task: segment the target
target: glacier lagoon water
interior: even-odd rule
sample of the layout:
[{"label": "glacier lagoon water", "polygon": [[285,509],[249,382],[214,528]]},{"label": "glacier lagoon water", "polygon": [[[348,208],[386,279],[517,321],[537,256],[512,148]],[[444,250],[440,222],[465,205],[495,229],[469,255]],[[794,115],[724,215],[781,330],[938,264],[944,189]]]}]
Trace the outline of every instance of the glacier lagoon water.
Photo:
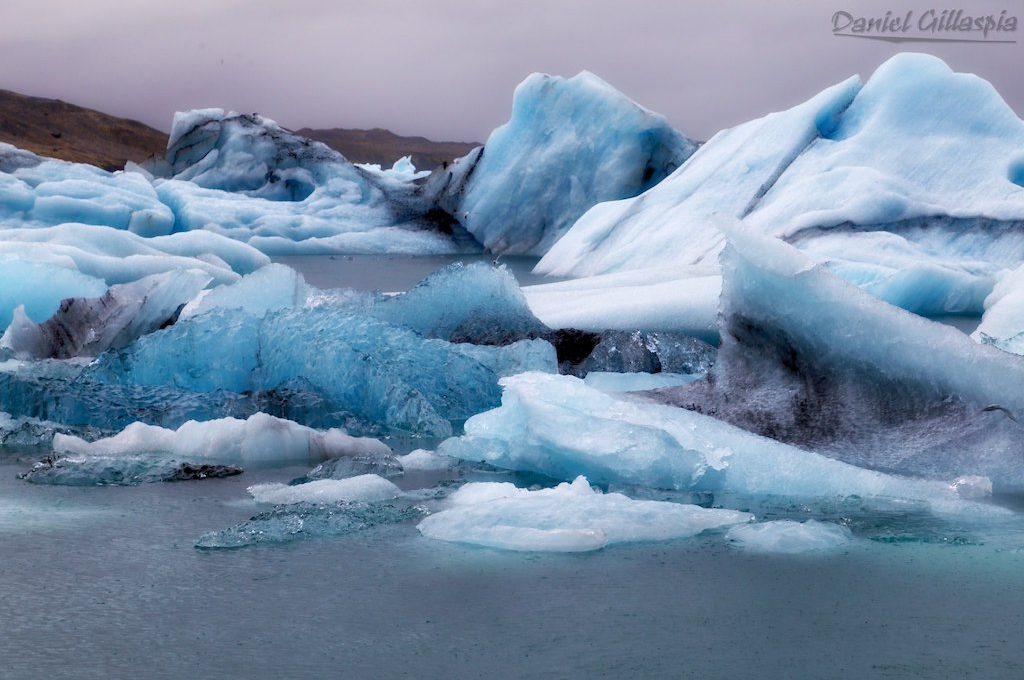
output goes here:
[{"label": "glacier lagoon water", "polygon": [[[244,489],[255,482],[287,480],[306,471],[302,467],[258,472],[220,480],[105,488],[39,487],[14,479],[25,466],[7,456],[0,464],[0,540],[4,545],[0,586],[0,676],[5,678],[212,677],[613,677],[736,678],[833,677],[1018,677],[1024,618],[1024,591],[1019,587],[1024,552],[1004,543],[961,544],[956,529],[936,542],[856,540],[839,555],[775,556],[737,551],[718,536],[615,547],[582,556],[499,552],[426,539],[408,522],[339,537],[228,551],[197,551],[192,543],[202,532],[243,521],[256,512]],[[408,489],[432,482],[423,475],[398,482]]]},{"label": "glacier lagoon water", "polygon": [[[807,507],[789,502],[747,508],[762,520],[815,518],[850,522],[855,539],[839,552],[819,555],[767,555],[735,548],[721,531],[685,540],[621,545],[581,556],[504,552],[431,540],[420,535],[414,519],[345,535],[223,551],[196,550],[199,536],[240,524],[267,507],[254,505],[245,488],[256,483],[288,481],[309,472],[305,467],[253,470],[225,479],[125,487],[82,488],[31,485],[15,478],[44,452],[0,451],[0,622],[0,678],[214,677],[574,677],[883,677],[1019,677],[1024,617],[1024,535],[1015,517],[967,524],[903,510]],[[290,261],[315,285],[402,290],[453,258],[313,258]],[[393,480],[406,490],[432,487],[451,472],[416,472]],[[533,261],[509,257],[520,283]],[[679,501],[673,494],[634,489],[630,493]],[[416,442],[391,442],[400,454],[425,444]],[[735,498],[722,505],[744,508]]]}]

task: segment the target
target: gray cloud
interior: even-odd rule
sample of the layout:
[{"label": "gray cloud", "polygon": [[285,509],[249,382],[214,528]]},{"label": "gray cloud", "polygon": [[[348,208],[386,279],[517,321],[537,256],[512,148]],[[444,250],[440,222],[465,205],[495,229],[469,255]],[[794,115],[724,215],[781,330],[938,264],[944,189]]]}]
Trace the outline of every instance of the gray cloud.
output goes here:
[{"label": "gray cloud", "polygon": [[[908,47],[887,43],[837,38],[831,35],[830,16],[840,8],[867,15],[934,7],[926,3],[862,1],[768,3],[761,0],[686,2],[678,0],[524,0],[517,2],[486,0],[296,0],[287,3],[234,0],[161,2],[109,0],[5,0],[0,11],[0,87],[65,100],[138,119],[166,131],[173,110],[211,105],[263,113],[288,126],[388,127],[399,132],[448,139],[481,139],[507,118],[513,87],[532,70],[571,76],[582,69],[591,70],[649,108],[667,115],[680,130],[699,138],[752,117],[791,106],[815,92],[856,72],[866,77],[888,56]],[[1024,110],[1024,83],[1018,77],[1023,45],[910,45],[945,58],[956,70],[974,72],[991,81],[1017,111]],[[1008,6],[984,1],[970,3],[974,15],[1010,9],[1024,18],[1024,6],[1017,0]]]}]

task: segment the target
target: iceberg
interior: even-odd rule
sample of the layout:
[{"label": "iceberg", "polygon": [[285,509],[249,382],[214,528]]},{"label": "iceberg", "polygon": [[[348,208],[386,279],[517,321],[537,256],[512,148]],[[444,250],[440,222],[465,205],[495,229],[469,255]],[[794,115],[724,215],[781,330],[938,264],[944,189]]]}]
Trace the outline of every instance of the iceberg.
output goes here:
[{"label": "iceberg", "polygon": [[131,283],[112,286],[102,296],[95,298],[73,298],[62,301],[59,310],[44,323],[35,324],[27,316],[23,305],[16,308],[12,322],[0,339],[0,348],[11,350],[19,358],[53,358],[64,359],[79,356],[95,356],[109,349],[116,349],[126,346],[139,337],[175,322],[182,307],[209,284],[212,278],[200,270],[185,270],[153,275]]},{"label": "iceberg", "polygon": [[488,250],[495,253],[543,255],[588,208],[601,202],[634,196],[657,184],[686,160],[696,149],[696,144],[673,129],[664,118],[637,105],[598,77],[585,71],[569,79],[533,73],[516,88],[509,122],[493,131],[484,145],[448,168],[438,170],[428,181],[426,191],[438,194],[438,204],[463,225]]},{"label": "iceberg", "polygon": [[986,81],[971,75],[954,73],[938,58],[920,54],[898,54],[881,66],[865,85],[856,76],[827,89],[799,106],[718,133],[667,179],[637,197],[597,204],[581,217],[536,266],[537,273],[578,277],[646,269],[714,264],[726,241],[713,224],[715,215],[742,220],[752,228],[795,244],[844,278],[897,305],[924,315],[980,314],[982,302],[1003,271],[1024,261],[1024,188],[1020,179],[1024,124]]},{"label": "iceberg", "polygon": [[551,552],[586,552],[625,542],[660,541],[692,537],[705,531],[750,521],[754,516],[743,512],[656,501],[634,500],[617,493],[605,493],[592,489],[584,476],[553,488],[533,490],[515,487],[512,483],[468,483],[447,498],[449,507],[423,519],[418,526],[420,533],[429,538],[508,550]]},{"label": "iceberg", "polygon": [[107,385],[171,387],[199,393],[226,391],[236,393],[266,392],[297,384],[325,399],[333,410],[344,411],[394,430],[443,437],[451,434],[451,425],[497,403],[500,393],[497,378],[526,370],[557,370],[553,346],[543,340],[525,340],[502,347],[487,347],[426,338],[411,330],[343,309],[324,307],[281,310],[259,318],[238,310],[218,310],[185,319],[168,328],[143,337],[124,350],[103,354],[84,377]]},{"label": "iceberg", "polygon": [[202,422],[190,421],[175,430],[139,423],[134,423],[113,436],[89,442],[75,436],[56,434],[53,439],[53,452],[59,456],[90,457],[134,456],[149,454],[166,454],[184,462],[210,461],[229,464],[266,465],[302,464],[311,465],[330,458],[361,455],[390,449],[377,439],[351,437],[341,429],[320,431],[262,413],[258,413],[246,419],[224,418]]},{"label": "iceberg", "polygon": [[726,541],[738,548],[754,553],[781,554],[824,553],[836,551],[849,545],[854,540],[849,529],[841,525],[817,521],[812,519],[801,522],[790,520],[781,520],[732,526],[725,534]]},{"label": "iceberg", "polygon": [[807,499],[851,496],[899,498],[923,502],[938,510],[959,507],[956,493],[947,482],[898,477],[858,467],[751,433],[707,415],[631,397],[600,392],[576,377],[530,373],[504,378],[501,407],[475,416],[465,423],[465,436],[445,440],[437,449],[438,453],[465,460],[485,462],[500,468],[538,473],[555,479],[570,480],[582,474],[594,483],[634,485],[655,488],[719,492],[756,496],[787,496]]},{"label": "iceberg", "polygon": [[1024,413],[1024,358],[976,343],[959,330],[901,310],[848,283],[794,247],[738,223],[724,227],[731,243],[722,256],[724,282],[721,318],[722,342],[715,365],[706,379],[687,386],[657,390],[659,400],[709,414],[759,434],[824,453],[863,466],[897,473],[950,480],[965,474],[989,477],[997,491],[1013,492],[1024,488],[1024,463],[1018,414]]},{"label": "iceberg", "polygon": [[273,483],[250,486],[247,490],[257,503],[280,505],[302,503],[333,503],[344,501],[374,502],[392,499],[402,495],[401,491],[395,484],[375,474],[366,474],[343,479],[320,479],[294,485]]},{"label": "iceberg", "polygon": [[431,205],[419,198],[413,181],[358,168],[334,150],[281,128],[275,121],[253,114],[239,114],[218,109],[204,109],[175,114],[165,162],[155,164],[153,186],[159,199],[172,214],[174,231],[207,230],[240,240],[270,254],[376,253],[443,254],[478,248],[454,239],[448,224],[440,224],[429,215]]}]

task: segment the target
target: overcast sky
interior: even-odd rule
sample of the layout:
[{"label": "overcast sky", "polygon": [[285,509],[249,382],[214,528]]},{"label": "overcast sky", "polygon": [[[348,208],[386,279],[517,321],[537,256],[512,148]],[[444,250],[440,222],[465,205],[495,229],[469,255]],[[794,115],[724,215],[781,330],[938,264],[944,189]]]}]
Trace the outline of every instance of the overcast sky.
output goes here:
[{"label": "overcast sky", "polygon": [[[723,127],[796,104],[826,86],[857,72],[866,78],[888,56],[905,48],[941,55],[955,70],[973,72],[991,81],[1019,114],[1024,111],[1024,25],[1018,31],[1022,44],[896,44],[832,36],[831,17],[837,9],[865,16],[951,6],[926,2],[721,0],[287,0],[275,1],[215,0],[4,0],[0,5],[0,88],[60,99],[140,120],[166,131],[176,109],[216,106],[266,115],[289,127],[386,127],[403,134],[420,134],[437,139],[483,141],[491,129],[508,118],[513,87],[533,70],[569,76],[590,69],[642,104],[665,115],[684,133],[703,140]],[[1024,0],[962,2],[974,15],[1008,11],[1024,19]]]}]

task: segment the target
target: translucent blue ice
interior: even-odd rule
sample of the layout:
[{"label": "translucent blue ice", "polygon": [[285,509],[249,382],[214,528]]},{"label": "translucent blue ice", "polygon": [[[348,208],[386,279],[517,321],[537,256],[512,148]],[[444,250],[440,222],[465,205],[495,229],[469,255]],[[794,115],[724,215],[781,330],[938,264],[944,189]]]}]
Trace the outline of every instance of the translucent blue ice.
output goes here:
[{"label": "translucent blue ice", "polygon": [[631,197],[657,184],[695,152],[696,144],[674,130],[663,117],[642,108],[592,73],[584,72],[568,79],[533,73],[516,88],[510,121],[493,131],[482,149],[461,160],[454,169],[442,203],[490,252],[544,254],[583,212],[598,202]]}]

